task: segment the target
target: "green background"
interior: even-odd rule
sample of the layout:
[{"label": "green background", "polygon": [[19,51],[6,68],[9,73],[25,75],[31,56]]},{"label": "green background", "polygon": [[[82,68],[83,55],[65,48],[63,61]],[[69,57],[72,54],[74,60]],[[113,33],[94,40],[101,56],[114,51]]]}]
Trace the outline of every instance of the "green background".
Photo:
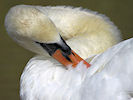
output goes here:
[{"label": "green background", "polygon": [[34,54],[26,50],[19,46],[11,39],[10,39],[5,30],[4,24],[4,20],[5,16],[9,9],[11,7],[18,4],[24,4],[41,5],[45,6],[49,5],[53,6],[60,5],[67,5],[79,7],[87,8],[98,12],[104,14],[110,18],[118,27],[121,31],[124,39],[127,39],[133,37],[133,0],[0,0],[0,100],[19,100],[19,82],[20,76],[24,68],[24,67],[28,61]]}]

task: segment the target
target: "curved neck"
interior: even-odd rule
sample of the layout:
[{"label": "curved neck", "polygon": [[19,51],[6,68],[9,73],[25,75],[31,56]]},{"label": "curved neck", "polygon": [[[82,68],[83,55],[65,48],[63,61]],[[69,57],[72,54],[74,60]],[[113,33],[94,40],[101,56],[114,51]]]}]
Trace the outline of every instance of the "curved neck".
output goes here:
[{"label": "curved neck", "polygon": [[[61,6],[59,7],[37,7],[37,8],[49,17],[53,22],[57,28],[60,32],[61,36],[65,39],[68,45],[78,54],[84,59],[88,58],[89,56],[101,53],[107,49],[108,48],[119,42],[121,39],[120,33],[116,26],[110,21],[107,17],[92,11],[89,11],[81,9],[76,9],[69,7],[65,7]],[[59,16],[54,16],[57,15]]]},{"label": "curved neck", "polygon": [[104,51],[118,42],[119,41],[115,39],[115,37],[110,34],[106,33],[108,34],[103,33],[98,35],[96,34],[87,34],[80,36],[75,37],[66,41],[69,46],[80,56],[84,59],[86,59],[90,56],[91,56],[104,52]]}]

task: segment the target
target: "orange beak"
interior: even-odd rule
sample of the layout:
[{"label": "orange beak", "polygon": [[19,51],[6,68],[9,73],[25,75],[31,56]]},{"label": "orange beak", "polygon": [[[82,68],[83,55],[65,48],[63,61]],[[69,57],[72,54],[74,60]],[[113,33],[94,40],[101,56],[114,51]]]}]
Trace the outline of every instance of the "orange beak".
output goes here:
[{"label": "orange beak", "polygon": [[71,49],[66,43],[61,36],[61,40],[60,40],[58,44],[58,42],[52,43],[43,43],[37,42],[35,43],[40,44],[40,46],[44,48],[49,54],[51,56],[61,63],[62,64],[67,67],[67,66],[72,65],[73,68],[75,68],[81,61],[85,64],[87,68],[90,67],[90,64],[89,64],[78,55],[72,50]]},{"label": "orange beak", "polygon": [[65,66],[73,65],[72,66],[74,69],[79,63],[79,62],[83,61],[83,62],[86,66],[87,68],[90,67],[90,64],[89,64],[78,55],[72,50],[72,53],[69,55],[68,56],[70,60],[69,60],[62,55],[64,54],[62,54],[60,49],[57,49],[53,55],[52,55],[54,58]]}]

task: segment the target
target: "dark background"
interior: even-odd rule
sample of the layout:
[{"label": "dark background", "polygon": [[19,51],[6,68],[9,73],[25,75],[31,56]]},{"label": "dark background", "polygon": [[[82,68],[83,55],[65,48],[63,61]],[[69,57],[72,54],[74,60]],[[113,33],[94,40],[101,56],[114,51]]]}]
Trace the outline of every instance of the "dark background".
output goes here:
[{"label": "dark background", "polygon": [[49,5],[53,6],[60,5],[67,5],[79,7],[87,8],[98,12],[104,14],[110,18],[118,27],[121,31],[124,39],[127,39],[133,37],[133,0],[0,0],[0,100],[19,100],[19,79],[24,67],[28,61],[34,54],[26,50],[19,46],[13,41],[9,38],[5,30],[4,24],[4,20],[5,16],[9,9],[11,7],[18,4],[22,4],[39,5],[47,6]]}]

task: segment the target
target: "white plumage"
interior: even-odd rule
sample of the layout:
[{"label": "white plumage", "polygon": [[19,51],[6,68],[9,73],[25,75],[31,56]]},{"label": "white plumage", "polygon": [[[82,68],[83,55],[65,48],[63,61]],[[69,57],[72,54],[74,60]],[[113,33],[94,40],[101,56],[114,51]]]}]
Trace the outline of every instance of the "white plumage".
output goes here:
[{"label": "white plumage", "polygon": [[[133,74],[133,52],[133,38],[120,43],[105,51],[106,49],[117,43],[121,40],[119,32],[115,26],[105,17],[91,11],[82,10],[78,8],[62,7],[48,7],[32,6],[20,5],[12,8],[9,12],[6,17],[5,24],[8,32],[12,38],[13,38],[22,45],[32,51],[36,52],[40,55],[31,59],[26,66],[21,77],[20,86],[20,96],[22,100],[132,100],[133,90],[132,86],[133,80],[132,78]],[[70,47],[80,55],[84,59],[88,58],[87,60],[91,65],[91,67],[87,69],[83,62],[79,63],[76,68],[68,67],[68,69],[58,62],[51,57],[47,55],[45,51],[38,45],[33,41],[46,42],[45,39],[51,39],[53,41],[58,40],[57,32],[64,38]],[[57,38],[52,38],[53,34]],[[39,33],[34,33],[33,29],[34,30]],[[46,36],[51,33],[52,35]],[[44,25],[44,28],[41,27]],[[47,40],[47,44],[49,41]],[[106,52],[102,53],[104,51]],[[103,54],[97,54],[101,53]]]},{"label": "white plumage", "polygon": [[[52,61],[51,59],[47,59],[47,60],[43,57],[39,56],[39,57],[32,58],[27,65],[22,75],[21,80],[21,95],[22,97],[26,97],[27,100],[36,100],[34,99],[41,100],[93,100],[131,100],[133,95],[133,86],[132,88],[133,80],[133,52],[132,54],[133,48],[133,39],[129,39],[116,45],[109,49],[105,52],[94,57],[92,61],[90,62],[91,66],[88,70],[81,62],[77,67],[73,69],[74,68],[69,67],[69,69],[67,70],[57,63]],[[48,65],[46,66],[43,65]]]}]

